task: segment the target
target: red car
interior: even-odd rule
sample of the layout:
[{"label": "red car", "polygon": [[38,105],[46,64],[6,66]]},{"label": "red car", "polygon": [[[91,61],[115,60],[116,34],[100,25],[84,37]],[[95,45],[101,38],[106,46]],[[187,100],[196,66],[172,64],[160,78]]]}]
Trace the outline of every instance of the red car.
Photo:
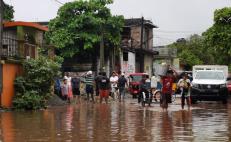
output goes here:
[{"label": "red car", "polygon": [[136,98],[137,96],[140,92],[140,88],[141,80],[144,78],[149,78],[148,74],[146,73],[133,73],[129,75],[129,90],[130,94],[134,97],[132,98]]},{"label": "red car", "polygon": [[227,80],[227,86],[229,94],[231,94],[231,77],[228,77]]}]

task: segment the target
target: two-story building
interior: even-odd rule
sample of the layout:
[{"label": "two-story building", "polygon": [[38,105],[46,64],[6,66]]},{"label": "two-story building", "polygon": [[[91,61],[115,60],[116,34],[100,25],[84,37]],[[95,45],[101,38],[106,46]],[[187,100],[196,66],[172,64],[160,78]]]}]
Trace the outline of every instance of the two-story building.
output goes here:
[{"label": "two-story building", "polygon": [[160,54],[157,54],[159,55],[154,56],[153,64],[153,68],[154,72],[156,71],[159,66],[160,65],[164,63],[164,64],[169,65],[173,68],[177,70],[179,70],[180,67],[179,62],[179,58],[177,58],[177,50],[176,48],[172,48],[167,46],[157,46],[152,49]]},{"label": "two-story building", "polygon": [[0,84],[1,94],[0,99],[1,104],[0,105],[3,107],[10,107],[12,104],[12,102],[14,94],[14,81],[16,77],[22,73],[22,64],[21,64],[24,59],[33,58],[37,58],[38,56],[38,48],[42,47],[44,42],[44,33],[49,30],[48,29],[47,27],[34,23],[30,22],[5,22],[3,26],[3,45],[0,49]]},{"label": "two-story building", "polygon": [[153,69],[153,56],[158,54],[158,52],[154,51],[153,48],[153,28],[157,28],[157,26],[153,24],[150,20],[145,20],[142,18],[136,18],[132,19],[126,19],[125,21],[125,25],[123,29],[122,35],[121,54],[120,52],[121,62],[121,71],[126,73],[127,74],[137,72],[145,72],[149,74],[151,76],[153,72],[152,67]]}]

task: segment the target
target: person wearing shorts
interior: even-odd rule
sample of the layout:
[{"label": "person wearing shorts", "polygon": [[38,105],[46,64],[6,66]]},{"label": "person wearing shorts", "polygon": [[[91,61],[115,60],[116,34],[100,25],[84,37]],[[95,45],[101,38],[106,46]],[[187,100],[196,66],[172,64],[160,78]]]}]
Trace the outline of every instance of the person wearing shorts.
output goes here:
[{"label": "person wearing shorts", "polygon": [[75,101],[77,104],[77,100],[79,104],[80,102],[80,78],[76,77],[74,77],[74,79],[73,77],[71,81],[72,83],[72,89]]},{"label": "person wearing shorts", "polygon": [[110,81],[108,77],[106,76],[106,72],[102,72],[102,76],[99,80],[99,87],[100,99],[100,103],[102,103],[104,97],[106,103],[108,103],[109,90],[110,86]]},{"label": "person wearing shorts", "polygon": [[101,73],[102,74],[100,71],[97,77],[96,75],[95,81],[95,85],[96,87],[95,88],[96,96],[99,96],[99,88],[100,78],[102,77]]},{"label": "person wearing shorts", "polygon": [[88,71],[86,76],[85,77],[86,91],[87,97],[87,101],[90,101],[90,94],[91,96],[92,102],[94,102],[94,87],[93,89],[94,82],[94,78],[92,72],[93,71]]},{"label": "person wearing shorts", "polygon": [[168,108],[168,103],[171,103],[171,99],[172,95],[173,92],[172,87],[174,80],[173,75],[173,71],[169,70],[168,72],[167,70],[167,75],[162,77],[162,83],[163,85],[162,90],[161,101],[160,103],[162,108],[167,110]]},{"label": "person wearing shorts", "polygon": [[115,101],[115,96],[117,95],[118,85],[117,87],[118,79],[119,79],[118,76],[115,71],[111,74],[113,75],[110,77],[111,91],[111,96]]},{"label": "person wearing shorts", "polygon": [[186,100],[188,107],[189,110],[190,108],[191,103],[190,99],[190,96],[188,95],[189,93],[189,89],[191,85],[190,80],[188,78],[187,74],[184,74],[183,78],[178,81],[177,85],[181,91],[181,106],[183,110],[185,105],[185,100]]}]

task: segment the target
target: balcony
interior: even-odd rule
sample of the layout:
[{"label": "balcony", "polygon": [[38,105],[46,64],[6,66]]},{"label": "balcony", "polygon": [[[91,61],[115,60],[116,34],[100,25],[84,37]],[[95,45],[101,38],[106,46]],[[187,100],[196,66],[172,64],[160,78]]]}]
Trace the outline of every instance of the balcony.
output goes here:
[{"label": "balcony", "polygon": [[18,40],[13,38],[7,38],[3,37],[3,45],[0,54],[1,58],[5,60],[13,59],[14,60],[18,60],[28,58],[35,58],[36,54],[36,45],[27,43],[28,42]]},{"label": "balcony", "polygon": [[3,45],[1,51],[1,56],[3,59],[8,58],[15,58],[19,57],[19,51],[18,47],[19,43],[18,40],[11,38],[3,38]]}]

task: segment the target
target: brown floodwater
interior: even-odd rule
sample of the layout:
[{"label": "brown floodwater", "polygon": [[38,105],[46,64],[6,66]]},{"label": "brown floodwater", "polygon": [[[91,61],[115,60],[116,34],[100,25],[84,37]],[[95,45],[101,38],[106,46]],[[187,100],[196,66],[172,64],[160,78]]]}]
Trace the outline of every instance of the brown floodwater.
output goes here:
[{"label": "brown floodwater", "polygon": [[211,103],[203,102],[194,106],[189,110],[181,110],[179,103],[170,105],[168,112],[163,112],[160,108],[158,104],[154,104],[150,107],[142,107],[136,103],[136,100],[131,100],[131,99],[124,103],[114,102],[107,104],[96,104],[86,103],[49,108],[45,110],[21,112],[0,112],[0,141],[5,142],[69,142],[141,142],[150,142],[161,141],[165,142],[192,141],[198,142],[217,141],[231,141],[231,104],[223,105],[220,103]]}]

